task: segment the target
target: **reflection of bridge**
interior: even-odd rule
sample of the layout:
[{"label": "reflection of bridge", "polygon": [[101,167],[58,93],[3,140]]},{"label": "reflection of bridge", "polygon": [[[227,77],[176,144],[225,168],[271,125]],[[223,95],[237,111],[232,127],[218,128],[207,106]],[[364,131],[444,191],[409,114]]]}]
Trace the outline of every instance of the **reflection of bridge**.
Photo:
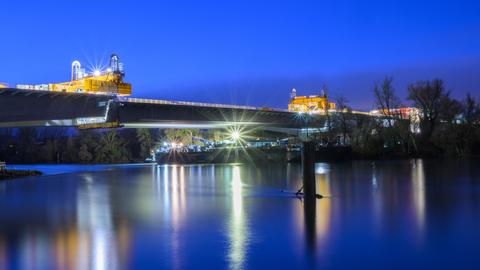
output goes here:
[{"label": "reflection of bridge", "polygon": [[[294,113],[283,110],[260,109],[256,107],[228,105],[141,99],[117,99],[111,96],[78,94],[55,92],[12,89],[0,89],[0,127],[45,126],[70,126],[93,125],[108,123],[117,123],[121,126],[127,127],[166,128],[218,128],[239,125],[248,125],[267,130],[290,131],[297,131],[306,127],[305,119]],[[308,127],[325,127],[326,116],[310,115],[308,121]]]}]

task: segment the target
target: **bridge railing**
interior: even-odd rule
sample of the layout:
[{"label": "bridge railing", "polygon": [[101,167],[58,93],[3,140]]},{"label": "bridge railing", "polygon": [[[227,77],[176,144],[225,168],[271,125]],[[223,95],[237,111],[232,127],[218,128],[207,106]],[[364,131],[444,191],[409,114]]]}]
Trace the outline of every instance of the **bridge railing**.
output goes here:
[{"label": "bridge railing", "polygon": [[[229,108],[234,109],[238,109],[259,110],[263,111],[284,112],[292,112],[285,109],[271,108],[265,108],[250,106],[237,105],[227,104],[205,103],[198,102],[176,101],[164,100],[154,99],[132,98],[125,98],[124,101],[134,103],[154,104],[171,105],[181,105],[201,107]],[[330,113],[346,113],[348,112],[354,114],[359,114],[363,115],[372,116],[369,112],[340,110],[329,110]]]},{"label": "bridge railing", "polygon": [[[181,105],[201,107],[206,107],[225,108],[240,109],[257,110],[261,110],[264,108],[260,108],[252,106],[233,105],[229,104],[225,104],[205,103],[197,102],[175,101],[161,100],[153,99],[131,98],[127,98],[126,100],[127,102],[138,103],[152,104],[173,105]],[[288,110],[274,109],[270,109],[268,110],[277,111],[286,111]]]}]

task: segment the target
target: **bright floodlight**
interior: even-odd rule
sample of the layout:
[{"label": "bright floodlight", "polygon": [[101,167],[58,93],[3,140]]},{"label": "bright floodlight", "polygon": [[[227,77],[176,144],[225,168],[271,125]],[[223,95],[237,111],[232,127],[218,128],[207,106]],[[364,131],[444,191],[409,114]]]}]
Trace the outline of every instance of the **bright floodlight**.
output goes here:
[{"label": "bright floodlight", "polygon": [[231,136],[232,140],[237,141],[240,139],[240,132],[236,130],[235,130],[231,132]]},{"label": "bright floodlight", "polygon": [[93,75],[96,77],[101,75],[101,74],[100,70],[94,70]]}]

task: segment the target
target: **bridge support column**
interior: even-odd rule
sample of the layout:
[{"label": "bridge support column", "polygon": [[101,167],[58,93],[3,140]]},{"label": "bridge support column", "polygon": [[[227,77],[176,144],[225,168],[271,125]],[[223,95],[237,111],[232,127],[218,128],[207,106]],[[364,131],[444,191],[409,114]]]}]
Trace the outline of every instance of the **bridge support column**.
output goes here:
[{"label": "bridge support column", "polygon": [[316,191],[315,168],[315,142],[303,142],[302,149],[302,157],[303,179],[303,187],[304,195],[306,199],[316,199]]}]

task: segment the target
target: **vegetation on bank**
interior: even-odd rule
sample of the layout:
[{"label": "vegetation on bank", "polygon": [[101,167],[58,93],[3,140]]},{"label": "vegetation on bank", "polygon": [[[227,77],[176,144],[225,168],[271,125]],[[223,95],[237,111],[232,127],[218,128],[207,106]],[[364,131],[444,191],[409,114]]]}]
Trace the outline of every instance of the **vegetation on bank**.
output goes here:
[{"label": "vegetation on bank", "polygon": [[[332,115],[332,120],[327,133],[317,135],[321,138],[313,139],[331,141],[342,134],[340,141],[352,146],[354,156],[375,158],[390,157],[458,157],[463,158],[476,157],[480,155],[480,102],[469,94],[459,101],[451,96],[451,92],[446,90],[441,80],[421,81],[408,86],[408,95],[404,101],[399,97],[392,85],[392,78],[387,77],[380,83],[375,84],[373,91],[376,107],[383,117],[375,118],[352,114],[340,114]],[[399,109],[406,107],[414,107],[419,114],[412,114],[408,120],[401,113]],[[340,97],[337,101],[337,109],[350,111],[347,100]]]},{"label": "vegetation on bank", "polygon": [[144,162],[146,158],[151,157],[151,152],[160,145],[162,141],[175,141],[186,145],[192,143],[192,135],[210,139],[218,138],[217,131],[182,130],[171,129],[167,130],[135,129],[76,130],[72,128],[51,128],[28,128],[0,129],[0,160],[12,164],[57,163],[104,164],[138,162]]}]

